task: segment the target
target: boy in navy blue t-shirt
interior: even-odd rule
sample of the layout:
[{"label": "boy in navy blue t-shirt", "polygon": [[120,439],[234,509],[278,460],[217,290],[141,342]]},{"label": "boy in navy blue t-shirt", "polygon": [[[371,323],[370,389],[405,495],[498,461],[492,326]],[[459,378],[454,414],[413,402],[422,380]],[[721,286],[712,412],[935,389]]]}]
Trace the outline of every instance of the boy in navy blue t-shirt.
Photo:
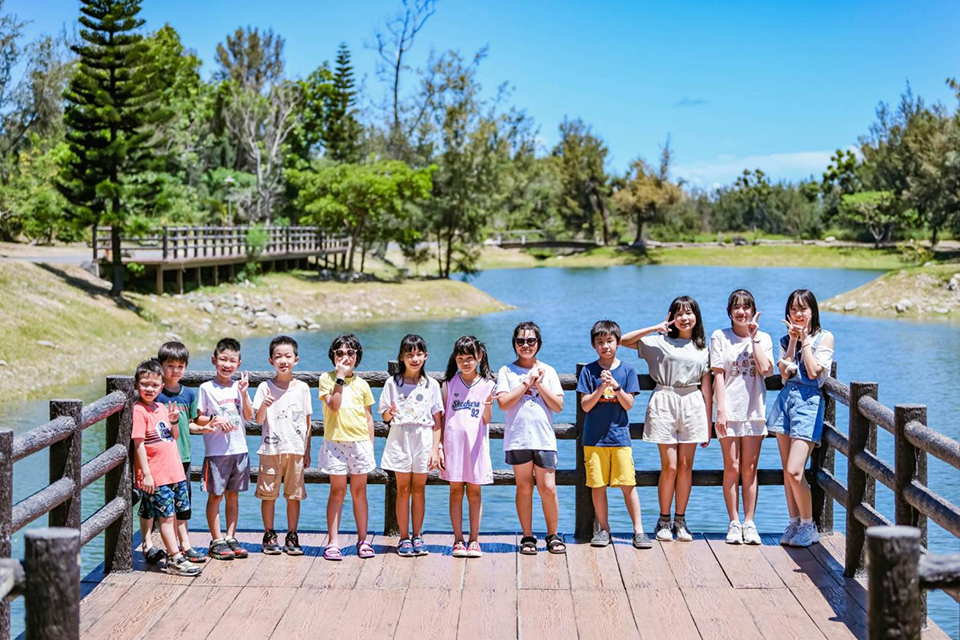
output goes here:
[{"label": "boy in navy blue t-shirt", "polygon": [[611,541],[606,491],[608,486],[620,486],[634,527],[633,546],[639,549],[652,548],[652,542],[643,532],[639,496],[636,490],[636,482],[629,427],[628,411],[632,408],[635,394],[640,391],[637,373],[630,365],[617,359],[616,353],[621,337],[621,330],[617,322],[602,320],[595,323],[591,330],[591,343],[600,358],[581,369],[577,388],[582,408],[586,412],[582,437],[587,480],[586,485],[591,488],[595,512],[600,528],[591,541],[592,546],[607,546]]}]

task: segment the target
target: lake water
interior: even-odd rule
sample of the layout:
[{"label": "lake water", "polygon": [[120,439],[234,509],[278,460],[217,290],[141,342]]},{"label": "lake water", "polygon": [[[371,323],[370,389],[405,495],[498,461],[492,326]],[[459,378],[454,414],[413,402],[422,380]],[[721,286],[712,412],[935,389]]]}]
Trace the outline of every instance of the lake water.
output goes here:
[{"label": "lake water", "polygon": [[[595,319],[613,318],[625,331],[661,322],[673,297],[684,294],[699,300],[707,333],[730,324],[725,312],[726,297],[736,287],[752,290],[763,313],[760,326],[777,340],[782,333],[780,320],[787,294],[797,287],[810,287],[821,301],[870,281],[881,272],[832,269],[623,266],[597,269],[536,269],[487,271],[471,281],[479,288],[516,308],[481,317],[437,321],[328,326],[319,332],[294,334],[300,344],[300,370],[329,369],[326,352],[332,337],[347,330],[358,333],[365,350],[360,370],[384,369],[388,360],[396,358],[400,338],[409,331],[425,336],[430,353],[428,370],[443,370],[455,338],[469,333],[488,344],[493,370],[514,358],[510,342],[513,326],[522,320],[534,320],[541,326],[544,342],[540,357],[561,372],[573,373],[576,364],[597,358],[589,343],[589,330]],[[953,382],[960,378],[960,326],[876,319],[822,313],[821,324],[835,334],[839,379],[878,381],[880,401],[889,406],[906,402],[927,404],[929,425],[954,438],[960,438],[960,399]],[[726,532],[727,519],[719,487],[694,487],[686,518],[697,531]],[[518,530],[512,487],[484,488],[484,530]],[[782,487],[762,487],[756,519],[761,532],[781,532],[787,518]],[[0,425],[22,432],[47,420],[47,402],[4,403]],[[47,461],[42,452],[15,465],[15,501],[23,498],[47,483]],[[952,503],[960,505],[960,472],[930,457],[929,485]],[[941,593],[929,594],[930,616],[954,638],[960,637],[960,610],[955,602]],[[327,486],[312,484],[301,514],[301,530],[323,529]],[[449,530],[445,486],[427,487],[426,530]],[[243,368],[268,370],[266,337],[243,340]],[[960,541],[931,522],[929,526],[930,548],[935,553],[960,553]],[[241,497],[240,528],[261,529],[259,503],[251,491]],[[573,532],[574,487],[560,487],[560,531]],[[104,393],[100,375],[86,386],[64,389],[57,395],[91,401]],[[633,448],[637,469],[659,467],[656,446],[634,441]],[[640,488],[645,529],[651,530],[658,513],[655,487]],[[381,487],[370,487],[371,531],[383,526],[383,503]],[[104,448],[102,426],[95,426],[84,433],[85,461]],[[722,468],[720,452],[716,443],[696,454],[696,469]],[[631,524],[618,494],[610,498],[613,530],[628,531]],[[83,573],[102,562],[102,537],[84,548]],[[84,491],[84,517],[95,511],[102,501],[102,481]],[[877,490],[878,509],[893,520],[893,493],[881,486]],[[776,468],[780,465],[774,442],[765,442],[760,468]],[[574,468],[574,442],[559,442],[560,468]],[[893,463],[893,438],[881,429],[879,435],[879,457]],[[568,391],[560,421],[574,421],[575,395]],[[642,421],[648,395],[644,392],[631,413],[632,421]],[[501,440],[493,440],[491,453],[495,466],[504,468]],[[210,369],[209,353],[194,353],[192,369]],[[635,351],[621,349],[619,356],[644,371]],[[14,603],[14,629],[22,629],[22,599]],[[194,464],[203,460],[202,439],[193,438]],[[204,528],[203,510],[194,508],[192,529]],[[351,507],[344,505],[344,529],[353,528]],[[22,557],[22,533],[14,538],[14,557]],[[544,529],[539,505],[534,505],[535,529]],[[835,525],[843,529],[843,509],[835,508]],[[845,458],[838,456],[838,476],[845,476]],[[838,423],[844,428],[846,409],[838,406]],[[252,453],[258,448],[257,438],[247,438]],[[284,523],[283,507],[278,505],[278,523]],[[503,421],[502,413],[494,409],[494,421]],[[384,440],[377,439],[378,460]],[[45,517],[32,524],[42,527]]]}]

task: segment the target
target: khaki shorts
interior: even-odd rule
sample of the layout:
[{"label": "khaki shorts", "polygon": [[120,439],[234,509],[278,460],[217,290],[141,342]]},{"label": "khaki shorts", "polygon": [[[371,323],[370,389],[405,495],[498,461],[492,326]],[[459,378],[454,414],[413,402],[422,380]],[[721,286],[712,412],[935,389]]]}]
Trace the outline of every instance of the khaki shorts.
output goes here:
[{"label": "khaki shorts", "polygon": [[282,481],[284,497],[289,500],[304,500],[307,495],[305,489],[303,455],[295,454],[266,454],[258,456],[260,465],[255,495],[258,499],[275,500],[279,497]]},{"label": "khaki shorts", "polygon": [[699,388],[695,387],[675,388],[657,385],[649,401],[645,419],[643,440],[660,444],[695,443],[706,442],[709,438],[709,428],[703,396]]},{"label": "khaki shorts", "polygon": [[632,455],[632,448],[628,446],[614,447],[607,447],[583,446],[587,488],[596,488],[610,486],[636,486],[636,477],[634,463]]}]

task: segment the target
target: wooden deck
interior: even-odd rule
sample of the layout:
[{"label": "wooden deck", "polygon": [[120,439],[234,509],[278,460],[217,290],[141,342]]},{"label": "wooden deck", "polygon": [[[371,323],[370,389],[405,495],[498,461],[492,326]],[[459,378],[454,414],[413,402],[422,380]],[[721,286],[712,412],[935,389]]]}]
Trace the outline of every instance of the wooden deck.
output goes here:
[{"label": "wooden deck", "polygon": [[[777,535],[764,535],[762,547],[727,546],[720,534],[698,534],[692,543],[656,543],[652,551],[633,550],[627,536],[616,536],[615,544],[601,550],[569,541],[567,555],[550,555],[543,550],[535,557],[518,555],[516,534],[482,536],[482,559],[455,559],[450,556],[451,534],[425,535],[430,556],[403,559],[395,554],[396,538],[369,537],[378,554],[375,559],[359,560],[351,544],[357,537],[343,536],[347,557],[338,564],[319,557],[326,539],[323,533],[301,533],[304,557],[265,556],[260,553],[260,531],[237,535],[251,553],[247,560],[208,561],[201,576],[190,580],[143,568],[142,556],[135,554],[135,572],[104,576],[96,571],[84,580],[80,630],[83,638],[211,638],[237,640],[246,638],[471,639],[523,638],[615,640],[621,638],[787,639],[860,638],[866,637],[866,589],[864,581],[842,578],[844,537],[834,534],[808,550],[780,547]],[[932,623],[924,638],[948,638]],[[209,539],[193,533],[195,546],[204,547]]]}]

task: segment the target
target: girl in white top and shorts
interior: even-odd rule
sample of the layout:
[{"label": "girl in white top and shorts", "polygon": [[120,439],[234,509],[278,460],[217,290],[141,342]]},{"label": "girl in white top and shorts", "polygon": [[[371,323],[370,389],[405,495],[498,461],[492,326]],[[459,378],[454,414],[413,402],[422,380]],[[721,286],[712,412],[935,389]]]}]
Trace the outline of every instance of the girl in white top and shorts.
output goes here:
[{"label": "girl in white top and shorts", "polygon": [[[657,384],[649,400],[645,419],[643,440],[658,443],[661,461],[661,470],[658,488],[660,515],[654,533],[659,541],[693,541],[685,522],[685,512],[692,485],[692,467],[697,445],[709,445],[712,390],[707,345],[699,307],[695,299],[682,295],[671,303],[666,320],[659,324],[624,334],[621,344],[628,347],[636,346],[639,354],[647,362],[650,375]],[[669,514],[676,495],[676,508],[672,528]]]},{"label": "girl in white top and shorts", "polygon": [[[723,457],[723,493],[730,520],[726,540],[728,544],[762,544],[754,521],[757,499],[757,466],[763,439],[767,435],[765,402],[766,390],[765,380],[774,370],[772,340],[768,334],[759,330],[759,316],[754,297],[748,290],[738,289],[730,294],[727,305],[727,313],[731,320],[731,327],[717,330],[712,334],[710,344],[710,361],[713,372],[716,413],[715,427]],[[742,478],[744,522],[742,526],[739,517],[739,487]]]}]

